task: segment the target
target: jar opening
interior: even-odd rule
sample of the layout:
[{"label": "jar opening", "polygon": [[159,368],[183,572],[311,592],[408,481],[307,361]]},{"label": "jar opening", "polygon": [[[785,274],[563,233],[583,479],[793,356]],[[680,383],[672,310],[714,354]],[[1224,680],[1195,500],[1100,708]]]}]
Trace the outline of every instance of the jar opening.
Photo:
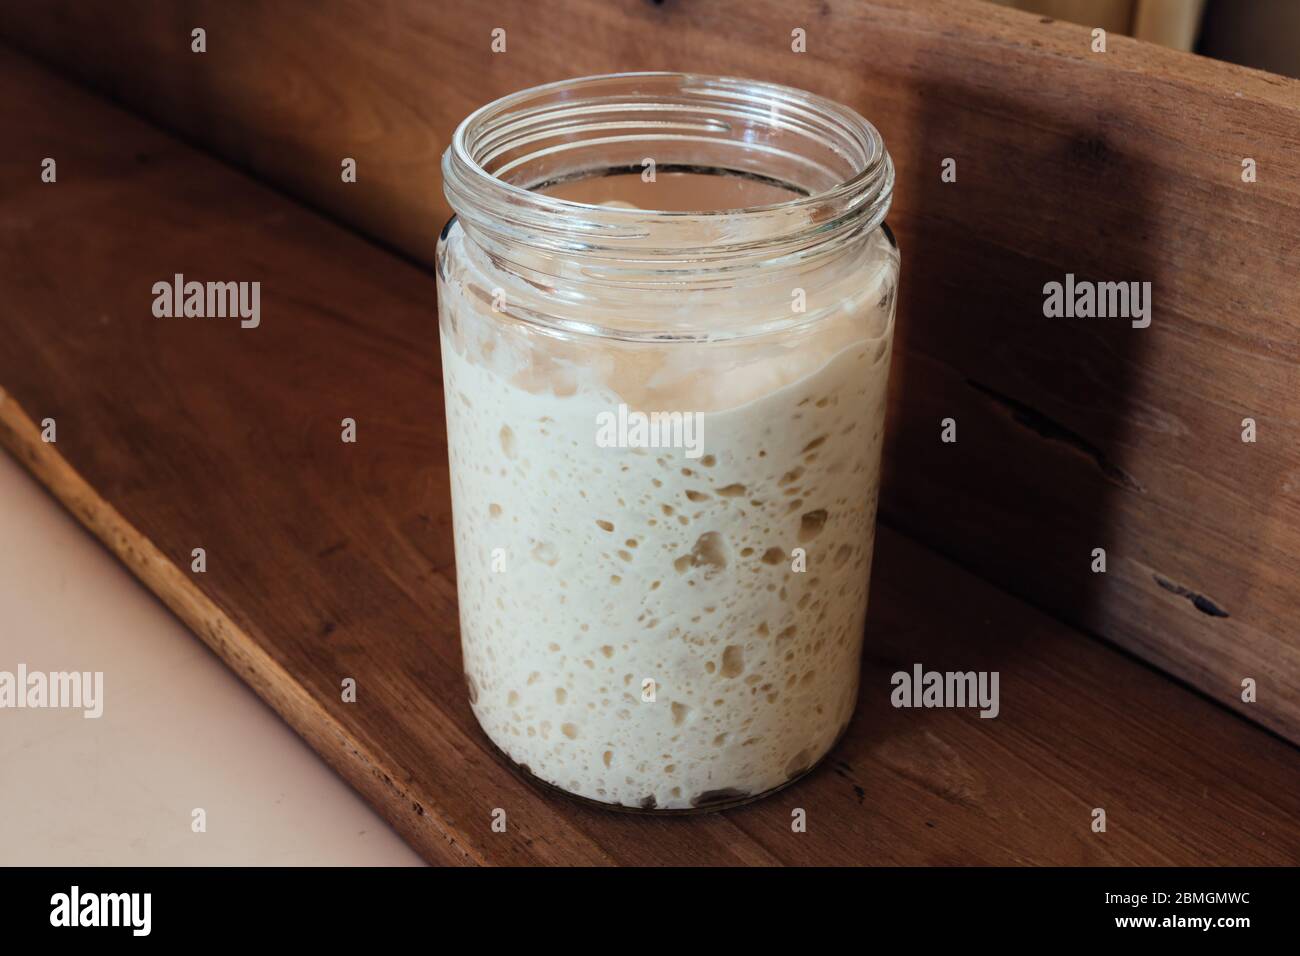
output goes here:
[{"label": "jar opening", "polygon": [[604,208],[635,209],[654,213],[669,212],[703,216],[736,212],[763,205],[775,205],[809,194],[797,185],[757,173],[691,164],[656,164],[651,176],[645,167],[632,165],[567,174],[531,187],[530,191],[569,202]]},{"label": "jar opening", "polygon": [[[443,159],[444,187],[451,206],[475,241],[498,247],[514,246],[600,261],[635,260],[662,270],[686,263],[693,269],[738,258],[808,257],[830,248],[845,236],[876,227],[884,218],[892,193],[893,167],[878,131],[855,111],[794,88],[747,80],[676,73],[631,73],[567,80],[512,94],[480,109],[460,124]],[[587,200],[615,176],[645,184],[640,202]],[[700,207],[667,198],[691,193],[682,177],[718,177],[695,185],[695,194],[720,186],[711,202]]]}]

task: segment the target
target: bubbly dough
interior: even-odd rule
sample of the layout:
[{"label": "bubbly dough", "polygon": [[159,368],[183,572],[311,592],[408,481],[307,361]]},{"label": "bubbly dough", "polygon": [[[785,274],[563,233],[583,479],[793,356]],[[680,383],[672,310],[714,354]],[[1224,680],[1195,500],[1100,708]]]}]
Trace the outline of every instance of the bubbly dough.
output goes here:
[{"label": "bubbly dough", "polygon": [[[888,311],[879,339],[830,332],[727,372],[674,365],[672,346],[652,353],[603,351],[599,342],[561,348],[530,342],[525,358],[476,328],[490,326],[478,302],[447,288],[444,292],[443,360],[463,652],[474,712],[487,734],[506,754],[548,782],[592,800],[635,807],[688,808],[763,793],[798,775],[824,756],[847,724],[855,705],[873,537],[892,318],[892,297],[873,294],[862,299]],[[597,447],[596,416],[623,402],[641,410],[704,408],[703,456],[689,459],[681,449]],[[797,549],[804,549],[806,571],[793,570]]]}]

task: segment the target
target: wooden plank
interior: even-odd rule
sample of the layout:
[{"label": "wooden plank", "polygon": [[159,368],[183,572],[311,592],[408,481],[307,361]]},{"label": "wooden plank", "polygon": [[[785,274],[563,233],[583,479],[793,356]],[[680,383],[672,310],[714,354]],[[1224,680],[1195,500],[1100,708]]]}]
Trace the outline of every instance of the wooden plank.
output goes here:
[{"label": "wooden plank", "polygon": [[[830,761],[788,791],[748,808],[714,816],[660,819],[602,812],[533,790],[496,759],[475,723],[461,685],[444,435],[431,276],[13,55],[0,54],[0,127],[11,147],[0,156],[0,293],[0,441],[432,862],[477,864],[1066,863],[1293,863],[1300,859],[1300,767],[1294,748],[1099,642],[1094,642],[892,532],[880,537],[859,713]],[[233,320],[161,319],[151,315],[151,283],[175,274],[263,281],[262,325],[244,331]],[[931,669],[999,670],[1002,714],[988,721],[971,711],[894,709],[889,676],[918,662]],[[61,156],[57,184],[39,182],[39,156]],[[358,420],[358,443],[342,444],[337,427],[345,414]],[[42,442],[38,422],[56,418],[57,444]],[[1095,807],[1108,811],[1107,833],[1089,829]],[[794,808],[808,812],[808,833],[791,832]],[[207,572],[190,571],[194,547],[206,549]],[[357,702],[340,701],[345,677],[357,680]],[[495,807],[507,810],[507,832],[490,829]]]},{"label": "wooden plank", "polygon": [[[110,5],[0,1],[6,34],[184,134],[427,265],[446,212],[437,163],[455,123],[477,105],[520,87],[576,74],[638,68],[753,74],[809,88],[854,105],[881,127],[900,171],[892,222],[905,255],[882,513],[902,529],[1080,627],[1105,636],[1293,740],[1300,738],[1300,245],[1300,83],[1112,36],[1105,54],[1092,54],[1088,29],[980,3],[885,0],[797,5],[769,0],[743,3],[443,2],[319,3],[298,10],[247,2],[196,2],[164,9],[140,0]],[[1052,320],[1042,316],[1042,286],[1069,273],[1096,281],[1151,281],[1155,315],[1150,329],[1134,329],[1122,320]],[[343,156],[359,160],[359,183],[339,182]],[[190,53],[191,27],[208,30],[208,53]],[[939,421],[959,422],[957,445],[939,442]],[[794,26],[808,30],[808,54],[789,51]],[[507,53],[488,48],[493,27],[507,29]],[[957,159],[957,183],[940,182],[940,163]],[[1257,160],[1258,182],[1241,182],[1244,157]],[[1092,550],[1109,554],[1106,574],[1091,573]],[[1239,440],[1247,417],[1258,422],[1258,443]],[[1240,701],[1247,677],[1259,685],[1258,703]]]}]

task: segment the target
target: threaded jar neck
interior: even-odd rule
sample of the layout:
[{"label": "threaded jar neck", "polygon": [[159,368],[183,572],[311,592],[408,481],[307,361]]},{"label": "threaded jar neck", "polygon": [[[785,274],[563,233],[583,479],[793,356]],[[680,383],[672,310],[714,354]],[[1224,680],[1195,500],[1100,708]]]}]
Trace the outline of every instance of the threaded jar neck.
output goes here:
[{"label": "threaded jar neck", "polygon": [[[807,262],[880,225],[889,207],[895,174],[879,132],[855,111],[818,96],[777,84],[680,73],[630,73],[567,80],[521,91],[486,105],[461,122],[443,159],[445,195],[469,236],[497,259],[545,274],[548,256],[577,264],[592,281],[629,282],[651,286],[769,264]],[[781,186],[792,198],[766,206],[678,211],[591,205],[547,196],[544,189],[569,180],[649,169],[657,175],[686,170],[744,177]]]}]

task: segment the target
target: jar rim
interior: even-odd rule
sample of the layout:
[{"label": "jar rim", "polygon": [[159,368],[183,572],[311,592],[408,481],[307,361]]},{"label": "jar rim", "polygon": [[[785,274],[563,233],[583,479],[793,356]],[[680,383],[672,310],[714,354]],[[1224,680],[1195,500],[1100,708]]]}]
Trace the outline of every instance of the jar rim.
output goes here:
[{"label": "jar rim", "polygon": [[[679,261],[699,265],[752,254],[767,258],[813,254],[847,234],[872,229],[884,219],[892,197],[894,168],[879,131],[855,110],[813,93],[770,82],[681,72],[628,72],[566,79],[518,91],[482,106],[461,121],[443,158],[444,190],[451,207],[467,230],[496,241],[606,261],[631,256],[663,268]],[[550,196],[536,190],[543,182],[512,182],[509,175],[527,176],[530,161],[538,168],[558,169],[566,157],[590,146],[626,152],[636,143],[654,143],[681,156],[730,148],[743,163],[728,171],[764,178],[763,163],[785,164],[808,182],[772,177],[800,193],[776,203],[730,209],[681,211],[601,206]],[[574,175],[599,175],[579,162]]]}]

